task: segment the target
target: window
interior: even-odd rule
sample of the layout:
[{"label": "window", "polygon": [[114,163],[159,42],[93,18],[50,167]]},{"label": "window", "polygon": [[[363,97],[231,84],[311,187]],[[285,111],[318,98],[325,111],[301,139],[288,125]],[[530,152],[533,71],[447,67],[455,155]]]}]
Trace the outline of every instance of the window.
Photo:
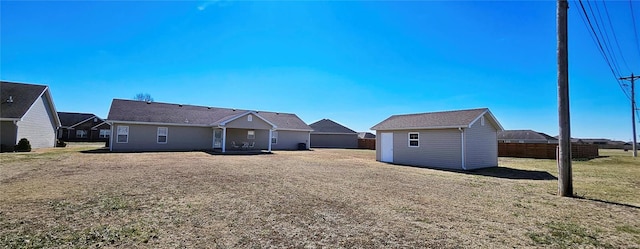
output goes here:
[{"label": "window", "polygon": [[252,115],[248,115],[247,117],[247,121],[252,122]]},{"label": "window", "polygon": [[99,138],[109,138],[110,136],[110,130],[108,129],[100,129],[99,134]]},{"label": "window", "polygon": [[484,126],[485,124],[485,119],[483,115],[481,118],[481,126]]},{"label": "window", "polygon": [[127,126],[117,126],[117,143],[128,143],[129,127]]},{"label": "window", "polygon": [[408,134],[409,140],[409,147],[419,147],[419,133],[417,132],[412,132]]},{"label": "window", "polygon": [[247,134],[247,139],[255,139],[255,131],[253,130],[249,130]]},{"label": "window", "polygon": [[85,130],[76,130],[76,138],[87,138],[87,131]]},{"label": "window", "polygon": [[273,144],[277,144],[278,133],[277,131],[273,131],[272,134],[271,143]]},{"label": "window", "polygon": [[167,142],[168,132],[168,128],[166,127],[158,127],[157,132],[157,143],[164,144],[168,143]]}]

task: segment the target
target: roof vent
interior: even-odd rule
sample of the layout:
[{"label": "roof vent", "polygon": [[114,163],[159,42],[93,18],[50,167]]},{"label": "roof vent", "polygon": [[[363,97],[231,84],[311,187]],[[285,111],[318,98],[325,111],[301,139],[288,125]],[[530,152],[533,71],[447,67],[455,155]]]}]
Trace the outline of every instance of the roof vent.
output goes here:
[{"label": "roof vent", "polygon": [[232,109],[232,111],[236,111],[236,109]]},{"label": "roof vent", "polygon": [[182,107],[184,105],[180,104],[179,103],[179,107]]},{"label": "roof vent", "polygon": [[145,102],[148,104],[151,104],[151,101],[149,100]]},{"label": "roof vent", "polygon": [[211,107],[207,107],[207,109],[211,109]]},{"label": "roof vent", "polygon": [[12,96],[8,96],[10,97],[5,101],[8,103],[13,103],[14,102]]},{"label": "roof vent", "polygon": [[189,123],[189,120],[187,119],[186,118],[184,122],[186,123]]}]

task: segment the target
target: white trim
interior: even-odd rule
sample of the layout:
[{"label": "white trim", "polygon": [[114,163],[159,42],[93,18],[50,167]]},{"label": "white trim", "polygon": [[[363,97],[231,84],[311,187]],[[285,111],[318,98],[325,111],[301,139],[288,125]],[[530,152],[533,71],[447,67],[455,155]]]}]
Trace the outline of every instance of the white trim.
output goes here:
[{"label": "white trim", "polygon": [[386,130],[393,131],[412,130],[419,130],[438,129],[452,129],[465,128],[469,128],[469,125],[459,125],[455,126],[444,126],[424,127],[411,127],[395,128],[391,128],[375,129],[372,126],[371,130],[382,131],[388,131]]},{"label": "white trim", "polygon": [[103,120],[103,122],[98,124],[99,125],[96,125],[90,128],[93,129],[97,129],[97,127],[102,125],[103,124],[109,124],[107,122]]},{"label": "white trim", "polygon": [[[168,127],[161,127],[157,127],[157,133],[156,140],[158,144],[167,144],[168,142]],[[160,142],[159,140],[160,136],[160,130],[163,128],[164,128],[166,132],[164,136],[165,136],[165,140],[164,142]]]},{"label": "white trim", "polygon": [[309,131],[308,138],[307,142],[306,140],[307,144],[307,150],[311,149],[310,148],[311,135],[311,131]]},{"label": "white trim", "polygon": [[317,132],[311,131],[312,135],[358,135],[358,133],[347,133],[331,132]]},{"label": "white trim", "polygon": [[92,117],[79,122],[71,126],[68,127],[71,128],[72,128],[78,125],[88,121],[92,119],[97,118],[97,116],[93,115]]},{"label": "white trim", "polygon": [[273,134],[273,129],[270,129],[269,132],[269,138],[268,151],[271,152],[272,146],[272,141],[270,141],[274,138],[272,136]]},{"label": "white trim", "polygon": [[[408,147],[413,148],[418,148],[420,144],[420,133],[418,132],[408,132],[407,135],[408,133],[407,139],[408,137]],[[416,139],[411,139],[411,135],[414,134],[418,135],[418,138]],[[418,142],[418,144],[417,146],[413,146],[412,147],[411,142],[414,141]]]},{"label": "white trim", "polygon": [[222,127],[222,133],[223,131],[222,138],[222,153],[225,153],[226,151],[226,127]]},{"label": "white trim", "polygon": [[246,115],[254,115],[262,120],[268,124],[272,126],[272,128],[277,128],[277,126],[266,119],[259,115],[258,115],[256,111],[249,111],[244,113],[243,113],[219,123],[219,126],[226,126],[226,124],[233,121]]},{"label": "white trim", "polygon": [[255,140],[256,137],[255,130],[247,130],[247,139],[250,140]]},{"label": "white trim", "polygon": [[188,124],[180,123],[173,123],[153,122],[128,121],[108,120],[104,122],[106,122],[111,124],[112,126],[114,123],[129,124],[145,125],[164,126],[181,126],[202,127],[206,127],[210,128],[213,126],[209,125]]},{"label": "white trim", "polygon": [[102,135],[101,133],[103,130],[108,131],[109,131],[109,132],[108,136],[111,137],[111,133],[110,129],[99,129],[98,132],[99,135],[98,138],[108,138],[106,137],[101,137]]},{"label": "white trim", "polygon": [[[277,144],[278,140],[278,135],[279,137],[278,131],[276,131],[270,130],[270,143],[272,144]],[[275,139],[275,143],[273,141],[274,137]]]},{"label": "white trim", "polygon": [[[88,131],[83,129],[77,129],[79,130],[75,130],[75,138],[84,138],[88,138]],[[78,132],[80,132],[80,131],[84,132],[84,137],[80,136],[80,137],[78,136]]]},{"label": "white trim", "polygon": [[113,132],[114,126],[112,125],[110,125],[111,134],[109,140],[109,151],[112,152],[113,150]]},{"label": "white trim", "polygon": [[464,129],[460,128],[459,129],[461,132],[461,165],[463,170],[467,170],[466,166],[465,153],[465,147],[464,134]]}]

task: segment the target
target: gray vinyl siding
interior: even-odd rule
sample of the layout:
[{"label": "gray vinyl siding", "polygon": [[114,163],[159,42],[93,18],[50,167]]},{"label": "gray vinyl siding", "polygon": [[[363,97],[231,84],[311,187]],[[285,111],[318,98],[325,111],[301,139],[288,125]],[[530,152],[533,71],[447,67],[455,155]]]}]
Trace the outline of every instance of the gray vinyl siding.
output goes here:
[{"label": "gray vinyl siding", "polygon": [[[461,169],[462,164],[461,137],[461,132],[456,129],[437,129],[435,130],[416,130],[394,131],[376,131],[377,138],[381,138],[381,133],[389,132],[393,132],[393,163],[407,165],[438,168]],[[419,132],[419,147],[409,147],[408,134],[411,132]],[[381,139],[376,139],[376,160],[380,160],[380,153]]]},{"label": "gray vinyl siding", "polygon": [[16,138],[18,141],[22,138],[27,138],[29,141],[32,148],[39,148],[54,147],[56,139],[56,131],[55,116],[57,113],[51,111],[49,107],[50,106],[44,94],[38,98],[27,112],[22,118],[22,121],[17,122],[18,129]]},{"label": "gray vinyl siding", "polygon": [[311,147],[322,148],[357,148],[358,146],[357,142],[358,134],[317,134],[311,133]]},{"label": "gray vinyl siding", "polygon": [[261,119],[255,115],[249,114],[250,115],[252,115],[252,121],[247,121],[248,119],[248,115],[246,115],[240,117],[224,125],[228,128],[250,129],[264,129],[268,130],[272,128],[272,126]]},{"label": "gray vinyl siding", "polygon": [[489,121],[488,123],[489,117],[484,117],[487,121],[483,127],[479,118],[470,128],[465,129],[465,152],[466,156],[465,161],[465,165],[467,169],[473,169],[489,167],[493,167],[498,165],[498,153],[497,130]]},{"label": "gray vinyl siding", "polygon": [[[113,151],[175,151],[198,150],[207,150],[212,148],[213,142],[213,129],[209,127],[177,126],[157,125],[149,125],[127,124],[114,123],[111,145]],[[129,126],[129,135],[127,143],[117,143],[117,126]],[[167,144],[162,144],[157,143],[157,131],[158,127],[168,127]]]},{"label": "gray vinyl siding", "polygon": [[248,133],[249,129],[233,129],[227,128],[226,135],[227,135],[226,140],[226,150],[232,150],[236,149],[232,146],[232,142],[235,142],[237,146],[242,146],[243,143],[248,143],[255,142],[253,149],[257,150],[258,149],[267,150],[269,141],[269,130],[253,130],[255,135],[255,139],[248,139]]},{"label": "gray vinyl siding", "polygon": [[272,150],[296,150],[298,147],[298,143],[304,143],[308,145],[309,136],[310,132],[308,131],[291,131],[279,130],[278,133],[277,143],[272,145]]},{"label": "gray vinyl siding", "polygon": [[5,145],[16,145],[17,143],[16,136],[17,138],[17,126],[12,122],[14,121],[0,121],[0,144]]}]

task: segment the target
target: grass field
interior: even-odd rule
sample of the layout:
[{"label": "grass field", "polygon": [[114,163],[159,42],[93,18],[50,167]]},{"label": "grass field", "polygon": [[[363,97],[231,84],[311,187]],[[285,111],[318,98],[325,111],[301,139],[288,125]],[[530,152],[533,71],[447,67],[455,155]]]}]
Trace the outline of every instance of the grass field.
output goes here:
[{"label": "grass field", "polygon": [[29,153],[0,153],[0,247],[15,248],[120,247],[168,248],[325,247],[387,248],[408,247],[453,248],[572,248],[640,248],[640,159],[631,158],[629,152],[601,151],[603,157],[588,161],[573,162],[574,189],[580,198],[561,198],[556,196],[557,186],[555,160],[500,158],[501,167],[466,173],[376,163],[374,151],[358,150],[327,150],[277,152],[271,155],[233,156],[212,155],[202,152],[146,153],[87,153],[91,146],[73,144],[66,148],[45,149]]}]

